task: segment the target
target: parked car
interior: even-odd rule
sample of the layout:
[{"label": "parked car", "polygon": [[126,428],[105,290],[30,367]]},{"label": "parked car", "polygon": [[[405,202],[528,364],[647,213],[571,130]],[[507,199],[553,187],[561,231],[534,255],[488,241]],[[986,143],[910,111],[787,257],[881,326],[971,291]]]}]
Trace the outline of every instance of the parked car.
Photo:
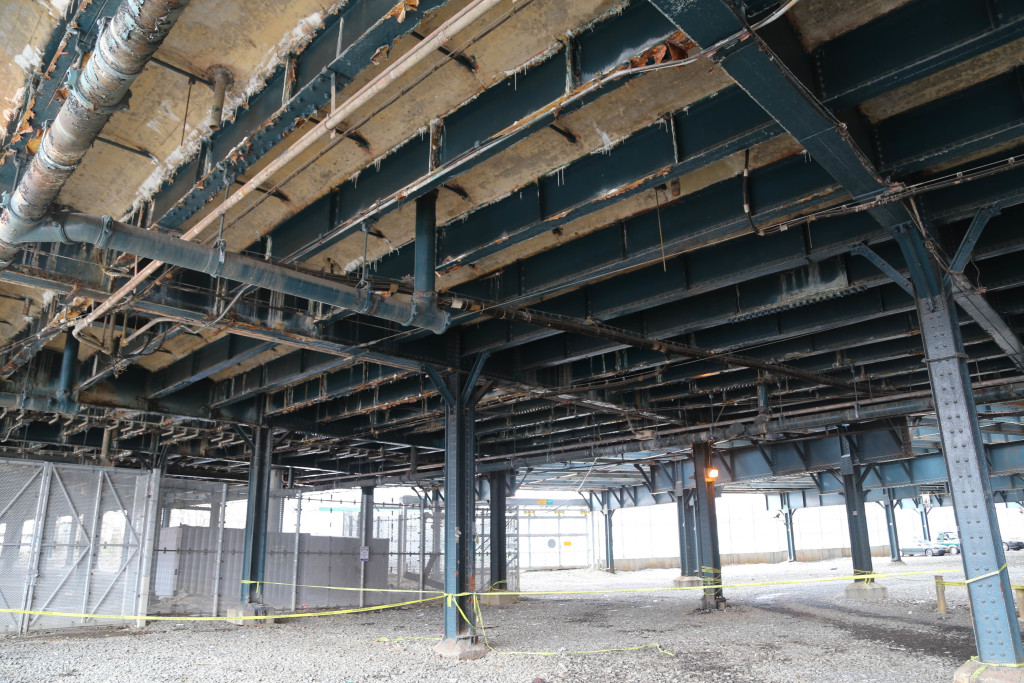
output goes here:
[{"label": "parked car", "polygon": [[928,556],[939,555],[945,555],[948,551],[947,547],[936,542],[931,541],[918,538],[911,542],[902,544],[901,551],[903,555],[924,555]]},{"label": "parked car", "polygon": [[1018,540],[1008,540],[1003,541],[1004,550],[1020,550],[1024,549],[1024,541]]},{"label": "parked car", "polygon": [[951,532],[947,531],[938,533],[935,539],[935,542],[946,547],[948,551],[953,554],[959,554],[961,551],[960,540],[957,532]]}]

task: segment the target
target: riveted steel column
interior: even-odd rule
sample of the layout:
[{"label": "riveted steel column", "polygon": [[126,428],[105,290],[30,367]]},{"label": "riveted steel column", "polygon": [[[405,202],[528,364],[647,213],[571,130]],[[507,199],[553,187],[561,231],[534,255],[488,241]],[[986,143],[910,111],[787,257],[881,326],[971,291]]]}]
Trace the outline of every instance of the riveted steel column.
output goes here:
[{"label": "riveted steel column", "polygon": [[687,565],[689,538],[687,527],[687,519],[686,508],[687,499],[683,488],[680,474],[682,470],[681,462],[677,462],[675,466],[677,482],[675,496],[677,519],[677,526],[679,542],[680,566],[680,574],[684,576],[689,574]]},{"label": "riveted steel column", "polygon": [[842,451],[840,465],[851,546],[851,551],[854,574],[871,574],[873,570],[864,501],[864,495],[860,479],[860,469],[853,461],[847,436],[841,436],[840,440]]},{"label": "riveted steel column", "polygon": [[696,541],[694,527],[693,491],[684,488],[684,469],[682,461],[676,461],[675,466],[675,493],[680,556],[680,572],[682,576],[697,576],[699,568],[696,559]]},{"label": "riveted steel column", "polygon": [[784,521],[786,533],[788,562],[793,562],[797,561],[795,542],[794,523],[794,515],[795,511],[787,505],[783,510]]},{"label": "riveted steel column", "polygon": [[250,463],[247,512],[243,551],[241,597],[243,603],[262,603],[269,508],[271,469],[271,458],[273,450],[271,430],[267,427],[259,427],[254,430],[254,447]]},{"label": "riveted steel column", "polygon": [[929,511],[927,506],[926,506],[921,498],[914,500],[920,517],[922,533],[922,538],[926,540],[931,540],[930,527],[928,515]]},{"label": "riveted steel column", "polygon": [[[714,480],[707,476],[711,467],[712,447],[710,442],[702,442],[693,445],[694,476],[696,485],[696,522],[698,541],[698,556],[701,574],[705,585],[718,586],[721,582],[721,565],[715,505],[715,491]],[[704,588],[703,606],[708,609],[724,606],[725,601],[722,589],[718,587]]]},{"label": "riveted steel column", "polygon": [[508,589],[507,582],[507,547],[506,526],[507,504],[507,487],[506,472],[498,471],[489,474],[490,492],[490,565],[489,588]]},{"label": "riveted steel column", "polygon": [[684,512],[685,532],[687,537],[686,556],[686,568],[684,573],[688,576],[698,576],[700,567],[698,560],[698,542],[696,528],[696,511],[695,492],[690,490],[684,490]]},{"label": "riveted steel column", "polygon": [[[360,546],[369,548],[373,535],[374,513],[374,486],[363,486],[361,490],[360,513]],[[367,567],[369,559],[363,560],[361,550],[360,557],[360,588],[365,589],[360,592],[359,607],[366,607],[366,595],[365,591],[367,580]]]},{"label": "riveted steel column", "polygon": [[911,226],[897,230],[896,236],[914,283],[920,328],[953,505],[961,539],[961,555],[966,577],[979,663],[984,664],[1024,664],[1024,653],[1000,536],[983,443],[950,282],[926,245],[919,229]]},{"label": "riveted steel column", "polygon": [[902,562],[901,553],[899,546],[898,533],[894,515],[895,507],[898,502],[893,499],[892,494],[892,489],[884,489],[882,504],[885,510],[890,552],[891,562]]},{"label": "riveted steel column", "polygon": [[[445,403],[444,526],[444,588],[447,595],[444,610],[444,638],[437,651],[442,652],[455,641],[467,640],[475,644],[476,638],[472,596],[467,594],[475,590],[475,536],[474,531],[475,485],[475,405],[479,397],[474,394],[475,380],[479,375],[484,359],[483,355],[476,360],[468,381],[458,372],[452,372],[442,379],[433,369],[427,371],[441,393]],[[460,360],[457,340],[451,340],[449,354],[454,364]]]},{"label": "riveted steel column", "polygon": [[918,308],[932,390],[957,522],[961,533],[961,549],[979,658],[982,663],[1024,663],[1024,654],[999,532],[987,464],[955,310],[947,289],[940,295],[919,299]]},{"label": "riveted steel column", "polygon": [[615,573],[614,556],[614,550],[613,515],[615,510],[606,507],[603,512],[605,529],[605,540],[606,570],[610,573]]}]

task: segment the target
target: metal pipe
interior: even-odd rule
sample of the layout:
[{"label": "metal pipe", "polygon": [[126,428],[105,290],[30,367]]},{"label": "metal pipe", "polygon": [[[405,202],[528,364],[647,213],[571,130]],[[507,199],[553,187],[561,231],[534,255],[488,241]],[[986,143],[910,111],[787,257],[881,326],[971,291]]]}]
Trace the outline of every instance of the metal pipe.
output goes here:
[{"label": "metal pipe", "polygon": [[80,346],[79,340],[69,333],[66,338],[59,378],[57,397],[58,402],[64,405],[68,404],[75,383],[77,372],[78,355]]},{"label": "metal pipe", "polygon": [[227,88],[233,83],[233,75],[231,71],[224,67],[220,66],[215,66],[209,71],[213,80],[213,100],[210,111],[208,122],[208,127],[212,130],[216,130],[221,127],[223,114],[223,105]]},{"label": "metal pipe", "polygon": [[69,213],[58,223],[41,223],[24,234],[21,240],[29,242],[89,243],[101,248],[108,248],[215,276],[344,308],[409,326],[427,329],[440,334],[447,329],[451,316],[434,306],[416,305],[408,295],[381,296],[368,288],[359,288],[252,258],[176,238],[157,231],[147,230],[116,221],[111,218]]},{"label": "metal pipe", "polygon": [[435,271],[436,247],[436,210],[437,190],[432,190],[416,200],[414,255],[414,301],[422,301],[430,303],[436,300]]},{"label": "metal pipe", "polygon": [[[292,146],[262,169],[234,194],[226,198],[216,210],[199,221],[182,236],[183,241],[193,241],[230,209],[305,152],[322,138],[328,135],[354,112],[412,69],[435,50],[447,43],[459,32],[468,27],[491,9],[501,4],[504,0],[474,0],[430,34],[424,41],[419,43],[333,111],[330,115],[318,123]],[[120,288],[114,292],[100,305],[76,324],[76,329],[85,329],[110,311],[122,300],[135,291],[138,285],[147,281],[164,262],[155,260],[139,271]]]},{"label": "metal pipe", "polygon": [[0,270],[7,267],[19,251],[20,235],[38,223],[56,200],[67,180],[76,169],[104,126],[115,111],[127,108],[130,87],[156,51],[190,0],[123,0],[110,22],[98,37],[95,48],[83,69],[69,76],[69,96],[54,120],[43,136],[37,153],[11,196],[6,201],[0,220]]}]

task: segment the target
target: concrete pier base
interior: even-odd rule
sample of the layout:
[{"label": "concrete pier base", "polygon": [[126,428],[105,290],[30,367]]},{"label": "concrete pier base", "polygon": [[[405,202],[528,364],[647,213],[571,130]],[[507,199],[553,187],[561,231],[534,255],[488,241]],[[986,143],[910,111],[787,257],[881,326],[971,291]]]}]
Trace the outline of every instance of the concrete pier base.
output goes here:
[{"label": "concrete pier base", "polygon": [[520,600],[518,595],[500,590],[494,589],[482,594],[478,596],[482,606],[508,606],[516,603]]},{"label": "concrete pier base", "polygon": [[976,659],[972,659],[957,669],[954,675],[954,683],[1024,683],[1024,667],[1008,666],[1002,666],[995,664],[983,664]]},{"label": "concrete pier base", "polygon": [[484,643],[475,638],[461,638],[457,639],[445,638],[435,647],[435,651],[439,656],[460,660],[469,660],[481,658],[487,654],[487,648]]},{"label": "concrete pier base", "polygon": [[696,587],[702,585],[702,579],[695,576],[681,575],[673,579],[673,583],[675,587]]},{"label": "concrete pier base", "polygon": [[876,601],[885,599],[887,596],[887,588],[876,582],[870,582],[856,581],[845,586],[845,597],[860,601]]},{"label": "concrete pier base", "polygon": [[[260,626],[274,623],[273,613],[273,609],[264,604],[252,603],[240,603],[229,607],[227,613],[229,622],[241,626]],[[240,618],[242,617],[267,617],[265,618]]]},{"label": "concrete pier base", "polygon": [[724,611],[727,607],[727,601],[724,597],[716,598],[715,597],[703,596],[702,599],[702,609],[709,610],[715,610]]}]

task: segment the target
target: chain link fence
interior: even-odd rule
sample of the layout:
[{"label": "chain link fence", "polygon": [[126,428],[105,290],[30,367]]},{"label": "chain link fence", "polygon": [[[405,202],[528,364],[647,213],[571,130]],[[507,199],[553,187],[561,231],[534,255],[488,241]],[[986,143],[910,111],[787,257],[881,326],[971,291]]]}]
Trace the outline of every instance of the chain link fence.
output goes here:
[{"label": "chain link fence", "polygon": [[[443,505],[425,498],[413,502],[373,504],[372,538],[367,541],[365,559],[361,559],[361,509],[352,492],[304,492],[292,490],[273,490],[270,501],[263,601],[278,611],[384,605],[418,598],[418,592],[443,591]],[[148,613],[164,615],[205,614],[224,617],[229,606],[240,601],[243,542],[246,512],[245,487],[165,477],[161,489],[153,579]],[[480,507],[477,522],[477,586],[488,587],[490,554],[487,507]],[[518,588],[518,515],[514,508],[507,515],[509,590]]]},{"label": "chain link fence", "polygon": [[[143,548],[147,502],[153,481],[147,473],[83,466],[0,459],[0,607],[17,610],[82,614],[135,615],[145,559]],[[8,632],[24,633],[32,629],[48,629],[74,626],[97,621],[86,617],[1,613],[0,622]],[[104,618],[102,624],[119,623]]]}]

